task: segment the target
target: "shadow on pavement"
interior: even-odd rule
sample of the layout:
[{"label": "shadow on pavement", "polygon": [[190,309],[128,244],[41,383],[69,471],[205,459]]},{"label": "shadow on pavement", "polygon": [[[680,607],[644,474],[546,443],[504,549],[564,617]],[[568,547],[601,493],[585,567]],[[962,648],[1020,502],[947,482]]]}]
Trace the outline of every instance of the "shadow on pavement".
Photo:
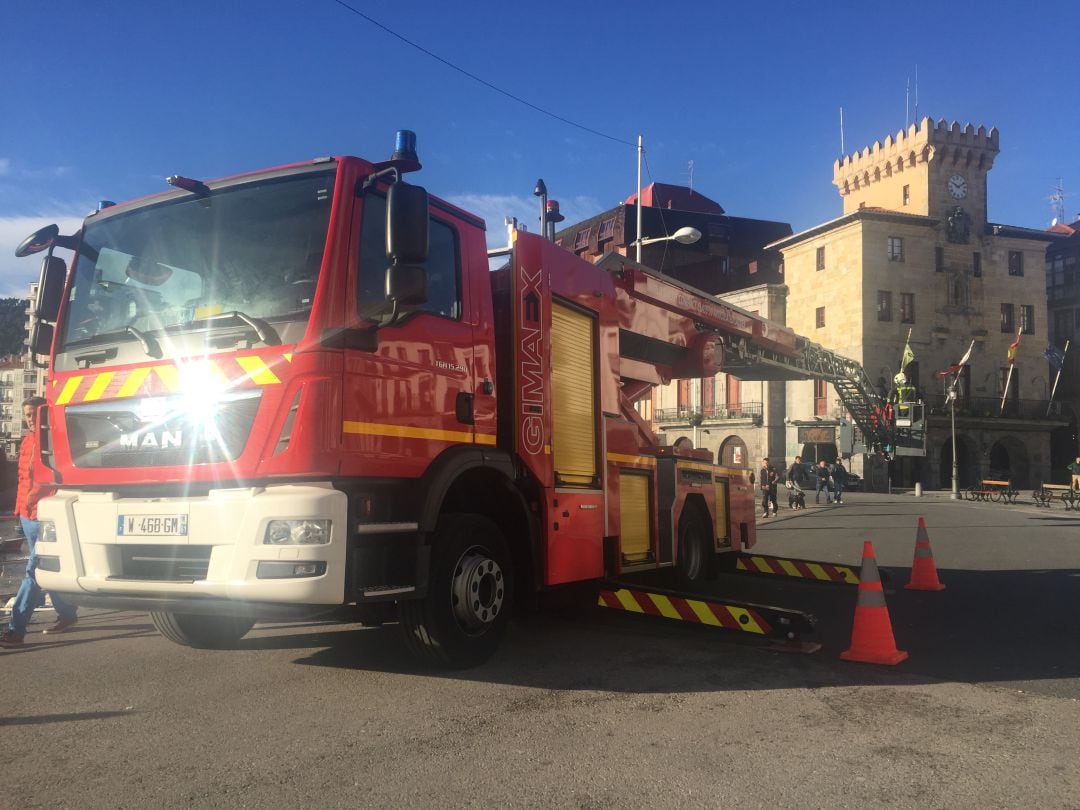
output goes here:
[{"label": "shadow on pavement", "polygon": [[942,680],[981,683],[1080,678],[1080,570],[997,571],[941,570],[947,589],[938,593],[904,590],[910,574],[906,569],[892,569],[888,604],[897,646],[911,654],[908,660],[893,668],[840,662],[837,655],[849,646],[856,594],[855,587],[726,575],[705,596],[724,596],[803,610],[818,617],[818,627],[805,639],[823,643],[822,651],[810,657],[769,652],[760,638],[674,621],[592,609],[576,612],[540,612],[514,622],[502,647],[490,663],[456,673],[423,668],[406,655],[396,624],[371,629],[353,625],[326,625],[317,632],[285,633],[245,640],[243,649],[291,649],[304,652],[298,664],[503,682],[543,688],[669,691],[727,688],[766,689],[836,684],[921,682]]}]

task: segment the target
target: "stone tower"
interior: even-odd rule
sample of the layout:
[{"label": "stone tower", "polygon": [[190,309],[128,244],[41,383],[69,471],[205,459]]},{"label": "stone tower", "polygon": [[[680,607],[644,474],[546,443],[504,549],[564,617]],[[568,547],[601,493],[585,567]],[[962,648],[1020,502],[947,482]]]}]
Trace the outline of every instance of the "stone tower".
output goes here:
[{"label": "stone tower", "polygon": [[973,233],[981,233],[987,218],[987,175],[999,150],[998,129],[980,126],[977,130],[970,124],[963,128],[955,121],[950,125],[943,118],[936,123],[924,117],[919,124],[886,139],[834,163],[834,181],[844,201],[844,215],[862,208],[876,208],[932,217],[946,221],[950,216],[957,219],[951,227],[958,229],[966,227]]}]

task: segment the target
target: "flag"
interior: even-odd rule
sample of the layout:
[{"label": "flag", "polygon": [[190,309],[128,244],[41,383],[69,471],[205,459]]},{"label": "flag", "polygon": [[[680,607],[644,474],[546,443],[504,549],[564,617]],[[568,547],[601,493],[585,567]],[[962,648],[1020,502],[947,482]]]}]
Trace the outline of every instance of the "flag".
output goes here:
[{"label": "flag", "polygon": [[942,379],[951,375],[959,373],[963,368],[963,364],[955,364],[936,372],[934,376],[939,379]]},{"label": "flag", "polygon": [[1007,354],[1008,362],[1010,365],[1014,364],[1020,340],[1021,333],[1018,331],[1016,339],[1009,347]]},{"label": "flag", "polygon": [[1044,353],[1044,355],[1055,372],[1059,371],[1063,365],[1064,357],[1064,353],[1050,342]]},{"label": "flag", "polygon": [[970,345],[968,350],[963,356],[957,365],[962,367],[968,363],[974,346],[975,341],[973,340]]},{"label": "flag", "polygon": [[903,372],[907,365],[913,361],[914,361],[915,357],[914,353],[910,346],[910,342],[908,340],[905,344],[900,365],[900,372]]}]

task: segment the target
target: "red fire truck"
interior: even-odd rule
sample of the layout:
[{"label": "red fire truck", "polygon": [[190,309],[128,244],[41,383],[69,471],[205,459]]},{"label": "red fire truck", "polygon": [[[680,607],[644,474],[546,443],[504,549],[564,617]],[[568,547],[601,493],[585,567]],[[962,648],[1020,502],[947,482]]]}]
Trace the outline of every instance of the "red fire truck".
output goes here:
[{"label": "red fire truck", "polygon": [[[302,617],[356,604],[367,616],[397,618],[411,651],[438,664],[460,666],[483,661],[499,644],[512,605],[547,590],[643,570],[673,568],[685,583],[707,577],[720,554],[753,546],[755,498],[747,470],[716,467],[707,452],[661,446],[634,406],[656,386],[675,378],[706,377],[754,352],[774,366],[801,362],[808,345],[789,330],[616,256],[596,267],[537,235],[515,231],[506,265],[491,271],[483,221],[401,179],[418,166],[411,133],[401,133],[391,161],[327,158],[212,182],[172,176],[170,192],[96,210],[71,237],[50,226],[27,238],[18,255],[45,251],[32,347],[49,358],[48,404],[39,417],[41,462],[54,476],[59,490],[40,504],[39,583],[81,605],[147,610],[161,633],[175,642],[200,647],[232,647],[259,618]],[[73,250],[71,269],[53,249]]]}]

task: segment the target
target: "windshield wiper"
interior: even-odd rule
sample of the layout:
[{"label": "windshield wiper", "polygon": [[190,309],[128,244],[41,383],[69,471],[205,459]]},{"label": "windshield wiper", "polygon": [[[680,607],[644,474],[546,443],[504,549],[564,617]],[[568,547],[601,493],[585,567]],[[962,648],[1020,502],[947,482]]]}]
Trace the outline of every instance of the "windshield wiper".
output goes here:
[{"label": "windshield wiper", "polygon": [[155,359],[160,359],[163,355],[160,345],[157,340],[148,334],[129,325],[126,328],[126,332],[138,339],[145,353],[149,356]]},{"label": "windshield wiper", "polygon": [[[208,325],[212,322],[226,320],[239,320],[254,331],[260,341],[268,345],[274,346],[282,344],[280,336],[273,326],[261,319],[254,318],[238,310],[231,311],[199,319]],[[214,328],[211,324],[210,329]]]}]

